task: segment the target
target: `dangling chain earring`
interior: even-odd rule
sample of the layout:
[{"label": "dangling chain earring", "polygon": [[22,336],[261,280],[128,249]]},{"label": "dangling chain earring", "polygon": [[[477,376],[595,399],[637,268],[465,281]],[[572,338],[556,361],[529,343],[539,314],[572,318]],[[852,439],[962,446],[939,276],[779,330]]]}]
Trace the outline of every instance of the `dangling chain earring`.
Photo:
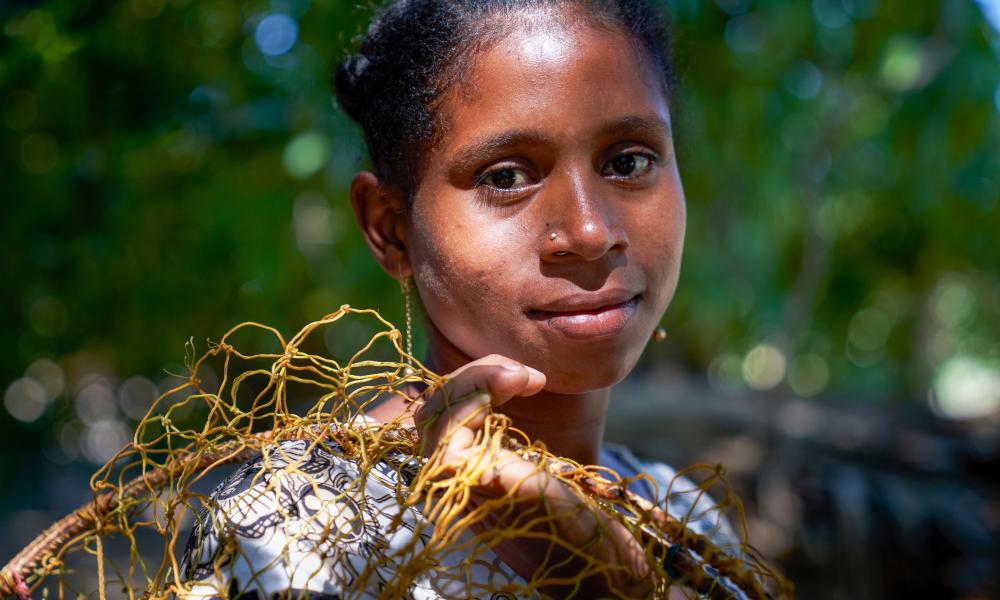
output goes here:
[{"label": "dangling chain earring", "polygon": [[404,297],[405,319],[405,341],[407,357],[406,360],[407,364],[412,366],[412,355],[413,351],[412,344],[412,327],[411,304],[411,287],[410,280],[407,276],[407,278],[400,280],[401,291]]}]

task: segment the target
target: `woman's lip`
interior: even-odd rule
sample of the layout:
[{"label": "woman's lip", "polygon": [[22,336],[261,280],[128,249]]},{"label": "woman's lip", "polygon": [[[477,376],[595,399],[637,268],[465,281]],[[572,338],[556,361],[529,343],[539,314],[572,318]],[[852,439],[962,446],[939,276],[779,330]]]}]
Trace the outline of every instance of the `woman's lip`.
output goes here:
[{"label": "woman's lip", "polygon": [[559,332],[572,339],[585,340],[604,338],[617,334],[623,329],[635,312],[640,296],[636,294],[628,300],[591,309],[556,311],[531,310],[528,314],[530,318],[540,321]]},{"label": "woman's lip", "polygon": [[618,287],[612,287],[601,291],[589,292],[579,292],[566,295],[543,302],[537,302],[527,311],[530,316],[538,314],[555,313],[571,313],[594,312],[602,310],[615,305],[622,304],[641,296],[641,290]]}]

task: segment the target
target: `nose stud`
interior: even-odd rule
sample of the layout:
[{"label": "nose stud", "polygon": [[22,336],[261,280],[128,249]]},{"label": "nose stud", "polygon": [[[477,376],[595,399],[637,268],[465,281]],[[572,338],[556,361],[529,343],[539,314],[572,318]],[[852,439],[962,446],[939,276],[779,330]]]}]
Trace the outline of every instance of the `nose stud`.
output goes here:
[{"label": "nose stud", "polygon": [[[565,256],[570,253],[565,250],[560,250],[552,253],[556,256]],[[549,239],[553,241],[560,235],[554,231],[549,234]]]},{"label": "nose stud", "polygon": [[[569,254],[569,252],[564,250],[554,252],[554,255],[560,257],[565,256]],[[548,239],[552,241],[556,240],[558,233],[553,231],[548,234]]]}]

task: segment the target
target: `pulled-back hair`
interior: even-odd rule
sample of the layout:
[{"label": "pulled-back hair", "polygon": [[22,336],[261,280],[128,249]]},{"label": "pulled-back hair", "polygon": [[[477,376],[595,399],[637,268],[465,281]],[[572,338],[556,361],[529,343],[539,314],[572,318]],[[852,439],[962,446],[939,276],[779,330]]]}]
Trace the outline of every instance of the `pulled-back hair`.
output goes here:
[{"label": "pulled-back hair", "polygon": [[593,24],[625,33],[637,48],[651,59],[667,93],[673,85],[673,74],[669,53],[670,39],[666,17],[646,0],[397,0],[389,5],[373,21],[361,45],[360,52],[340,63],[334,77],[336,97],[344,111],[361,126],[376,174],[384,182],[397,188],[407,200],[411,199],[420,178],[420,158],[439,131],[436,125],[436,100],[449,85],[459,79],[465,68],[484,47],[506,32],[523,11],[549,7],[576,7]]}]

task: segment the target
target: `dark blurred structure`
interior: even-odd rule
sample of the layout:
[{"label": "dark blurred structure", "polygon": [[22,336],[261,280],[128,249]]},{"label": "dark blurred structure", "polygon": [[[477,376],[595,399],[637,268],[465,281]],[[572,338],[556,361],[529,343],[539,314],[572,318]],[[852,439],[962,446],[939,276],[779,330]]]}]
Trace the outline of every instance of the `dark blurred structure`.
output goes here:
[{"label": "dark blurred structure", "polygon": [[639,382],[617,387],[607,438],[631,445],[639,453],[680,465],[724,465],[729,482],[745,503],[749,536],[757,548],[777,561],[795,584],[800,598],[1000,598],[1000,488],[996,474],[1000,465],[1000,449],[995,428],[971,424],[944,423],[919,410],[865,406],[831,408],[780,395],[721,394],[676,373],[658,371]]},{"label": "dark blurred structure", "polygon": [[[748,506],[748,523],[756,545],[786,566],[804,598],[997,598],[1000,422],[1000,268],[1000,3],[993,0],[672,0],[680,85],[673,110],[679,159],[690,208],[683,281],[665,321],[671,333],[617,393],[609,436],[676,464],[722,462]],[[87,475],[129,439],[131,426],[182,367],[187,339],[200,350],[236,322],[252,319],[289,331],[343,303],[377,308],[399,323],[403,302],[379,271],[353,226],[345,195],[350,176],[365,165],[357,131],[330,101],[329,74],[371,12],[337,0],[126,0],[116,3],[21,0],[0,4],[0,195],[3,199],[0,319],[0,432],[5,458],[0,464],[0,522],[7,532],[0,553],[7,557],[54,517],[86,499]]]}]

